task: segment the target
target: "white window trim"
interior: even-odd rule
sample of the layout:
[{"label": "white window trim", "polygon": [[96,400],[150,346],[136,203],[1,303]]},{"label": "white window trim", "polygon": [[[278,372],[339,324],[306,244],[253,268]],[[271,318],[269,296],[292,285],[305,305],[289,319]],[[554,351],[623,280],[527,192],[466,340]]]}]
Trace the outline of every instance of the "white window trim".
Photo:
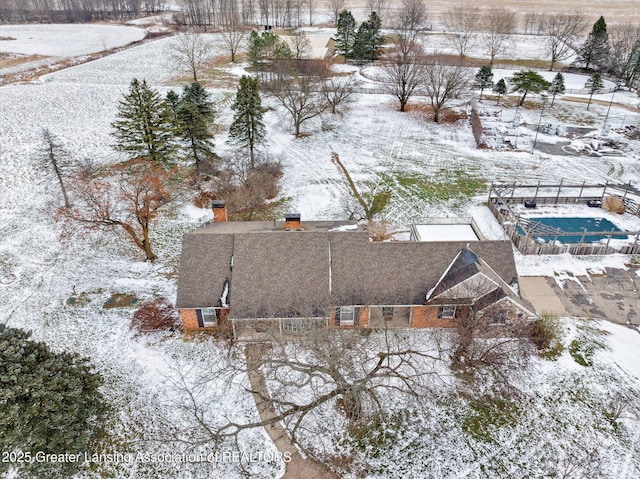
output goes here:
[{"label": "white window trim", "polygon": [[[208,327],[215,326],[218,324],[216,312],[216,308],[201,308],[201,311],[203,323],[204,327]],[[207,320],[207,315],[209,318],[213,317],[213,321],[209,320]]]},{"label": "white window trim", "polygon": [[[355,306],[340,306],[340,326],[353,326],[355,323]],[[345,320],[345,313],[351,316],[351,320]]]},{"label": "white window trim", "polygon": [[[456,317],[457,310],[457,306],[453,305],[442,305],[440,306],[441,312],[442,310],[440,317],[439,315],[439,319],[455,319]],[[450,313],[447,312],[450,311]]]}]

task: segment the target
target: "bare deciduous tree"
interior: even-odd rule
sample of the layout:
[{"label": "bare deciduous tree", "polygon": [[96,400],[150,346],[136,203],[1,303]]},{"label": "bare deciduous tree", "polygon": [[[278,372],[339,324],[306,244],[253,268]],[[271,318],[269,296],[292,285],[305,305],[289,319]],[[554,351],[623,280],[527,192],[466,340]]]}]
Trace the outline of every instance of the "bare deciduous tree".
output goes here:
[{"label": "bare deciduous tree", "polygon": [[402,5],[398,14],[395,28],[398,32],[401,41],[415,42],[421,29],[424,28],[427,17],[426,18],[427,13],[425,4],[423,0],[403,0]]},{"label": "bare deciduous tree", "polygon": [[429,100],[434,113],[434,122],[438,122],[440,112],[451,100],[460,96],[469,87],[469,73],[467,69],[458,65],[444,65],[440,63],[433,63],[425,66],[423,86],[425,94]]},{"label": "bare deciduous tree", "polygon": [[400,111],[404,112],[409,99],[414,95],[423,81],[423,77],[425,70],[424,60],[422,57],[423,51],[420,45],[409,40],[400,38],[389,55],[385,64],[384,69],[387,85],[386,90],[392,95],[397,98],[400,104]]},{"label": "bare deciduous tree", "polygon": [[235,63],[236,55],[242,46],[247,35],[247,29],[242,24],[240,16],[237,12],[227,15],[227,19],[221,30],[223,40],[225,43],[231,55],[231,62]]},{"label": "bare deciduous tree", "polygon": [[453,46],[458,53],[461,59],[467,56],[469,52],[476,42],[476,36],[479,24],[480,17],[476,9],[467,7],[461,5],[449,9],[444,18],[444,24],[448,31],[448,35]]},{"label": "bare deciduous tree", "polygon": [[47,167],[52,169],[59,183],[64,200],[64,207],[68,209],[71,205],[68,195],[63,176],[63,170],[68,167],[68,153],[58,141],[54,134],[47,128],[43,128],[41,134],[44,145],[41,154],[41,160]]},{"label": "bare deciduous tree", "polygon": [[578,12],[570,12],[570,13],[547,15],[541,20],[541,31],[546,37],[546,46],[547,52],[550,57],[550,71],[552,71],[556,63],[570,57],[575,50],[574,42],[582,33],[585,27],[585,20],[584,15]]},{"label": "bare deciduous tree", "polygon": [[316,117],[323,113],[328,107],[321,94],[318,80],[307,75],[303,75],[294,80],[289,77],[282,76],[268,83],[263,84],[267,93],[275,99],[291,116],[293,123],[295,136],[300,136],[301,125],[306,121]]},{"label": "bare deciduous tree", "polygon": [[389,4],[387,0],[367,0],[367,9],[369,14],[375,12],[379,17],[381,22],[384,23],[389,13],[390,8]]},{"label": "bare deciduous tree", "polygon": [[71,184],[74,201],[74,208],[66,208],[58,210],[58,218],[64,221],[63,234],[69,235],[100,231],[123,231],[144,254],[147,261],[153,261],[157,258],[153,251],[150,236],[151,227],[157,219],[160,208],[172,199],[166,187],[171,173],[145,160],[137,160],[117,165],[111,169],[108,176],[98,175],[88,176],[78,175]]},{"label": "bare deciduous tree", "polygon": [[346,0],[327,0],[327,8],[333,20],[334,26],[337,26],[338,18],[341,11],[345,9],[346,5]]},{"label": "bare deciduous tree", "polygon": [[330,78],[326,79],[322,82],[321,89],[322,95],[332,114],[338,113],[338,107],[348,105],[353,99],[353,83],[352,78],[346,79],[339,77],[338,78],[331,76]]},{"label": "bare deciduous tree", "polygon": [[609,66],[616,76],[624,81],[627,87],[633,86],[638,76],[640,68],[640,27],[630,24],[626,24],[613,27],[609,35],[611,47]]},{"label": "bare deciduous tree", "polygon": [[485,32],[482,38],[483,43],[490,58],[490,66],[493,67],[493,63],[496,56],[505,52],[509,45],[510,36],[514,32],[516,25],[516,16],[515,12],[504,8],[492,8],[482,17],[482,21]]},{"label": "bare deciduous tree", "polygon": [[[216,364],[195,378],[193,371],[177,371],[174,388],[182,395],[175,405],[194,419],[188,433],[201,444],[209,443],[215,447],[225,440],[235,440],[244,431],[264,427],[281,422],[292,440],[304,450],[304,434],[328,434],[326,423],[318,420],[317,414],[327,407],[339,408],[350,425],[362,425],[372,418],[386,418],[388,413],[387,395],[408,398],[419,408],[434,379],[439,378],[437,367],[442,361],[432,342],[421,336],[422,341],[415,341],[416,335],[406,335],[399,331],[388,330],[386,335],[374,332],[364,334],[358,330],[339,330],[323,328],[296,333],[296,340],[284,339],[274,336],[269,342],[248,347],[246,351],[246,363],[230,353],[227,365]],[[205,392],[218,382],[238,383],[240,377],[251,377],[250,384],[243,380],[256,401],[259,412],[271,409],[272,413],[250,422],[222,418],[215,424],[204,419],[215,416],[216,402],[207,402]],[[289,323],[311,324],[309,320],[291,318]]]},{"label": "bare deciduous tree", "polygon": [[[529,330],[525,320],[518,320],[508,308],[506,304],[497,303],[481,311],[476,311],[472,305],[461,308],[462,313],[457,320],[457,327],[453,329],[452,348],[452,365],[454,369],[460,370],[472,377],[479,377],[487,374],[501,386],[510,386],[511,376],[522,371],[527,364],[533,350],[533,346],[528,336]],[[470,291],[470,296],[478,295],[478,291]]]},{"label": "bare deciduous tree", "polygon": [[198,81],[198,73],[203,66],[209,61],[212,55],[212,48],[209,42],[205,39],[204,35],[197,33],[182,33],[177,35],[175,39],[171,44],[171,55],[180,65],[189,70],[193,78],[194,83]]}]

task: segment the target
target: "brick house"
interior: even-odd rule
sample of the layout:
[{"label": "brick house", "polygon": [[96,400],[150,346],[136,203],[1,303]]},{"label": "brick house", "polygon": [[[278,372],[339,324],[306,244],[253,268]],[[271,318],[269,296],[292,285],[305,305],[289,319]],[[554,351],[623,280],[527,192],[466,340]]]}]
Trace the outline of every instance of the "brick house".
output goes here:
[{"label": "brick house", "polygon": [[517,294],[517,278],[511,242],[482,240],[471,243],[464,241],[420,242],[416,241],[372,242],[365,228],[352,221],[300,221],[299,215],[290,215],[282,222],[228,222],[224,202],[214,202],[214,222],[184,235],[176,306],[180,311],[184,328],[191,330],[209,330],[232,329],[235,338],[254,338],[263,334],[293,333],[316,327],[355,328],[414,328],[455,326],[459,319],[470,314],[489,315],[491,323],[506,324],[536,317],[532,306]]}]

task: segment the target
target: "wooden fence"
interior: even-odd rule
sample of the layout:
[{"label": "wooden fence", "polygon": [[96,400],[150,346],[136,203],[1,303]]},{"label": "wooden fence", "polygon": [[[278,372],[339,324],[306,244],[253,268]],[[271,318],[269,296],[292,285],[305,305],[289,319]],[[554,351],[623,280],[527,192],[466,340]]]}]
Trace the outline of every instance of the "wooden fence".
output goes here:
[{"label": "wooden fence", "polygon": [[[522,218],[512,210],[511,205],[531,202],[537,204],[581,204],[586,205],[591,201],[601,202],[606,195],[616,196],[624,202],[628,212],[640,217],[640,193],[629,185],[606,184],[588,185],[569,185],[561,183],[554,185],[541,184],[533,185],[518,185],[514,184],[498,185],[491,184],[488,206],[520,253],[532,255],[569,253],[573,255],[602,255],[615,253],[628,254],[640,254],[640,231],[627,231],[567,232]],[[553,242],[539,243],[535,241],[535,236],[554,236]],[[621,235],[634,237],[633,241],[621,245],[616,237]],[[591,243],[587,241],[590,236],[605,236],[606,242]],[[576,236],[581,238],[578,243],[563,243],[561,239]],[[578,195],[562,195],[563,189],[580,190]],[[530,193],[534,189],[534,194],[516,195],[518,189]],[[548,189],[556,189],[556,196],[548,195]],[[594,195],[592,189],[601,189],[601,195]],[[539,190],[545,190],[546,196],[538,196]],[[618,241],[611,246],[611,239]]]}]

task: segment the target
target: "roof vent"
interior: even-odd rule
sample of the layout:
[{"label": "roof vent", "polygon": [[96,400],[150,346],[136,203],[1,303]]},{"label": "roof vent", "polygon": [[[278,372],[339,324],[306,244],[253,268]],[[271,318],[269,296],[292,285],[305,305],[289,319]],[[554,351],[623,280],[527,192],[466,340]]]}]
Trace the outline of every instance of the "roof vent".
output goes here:
[{"label": "roof vent", "polygon": [[301,223],[301,214],[285,214],[285,222],[284,229],[288,231],[291,230],[302,230]]}]

